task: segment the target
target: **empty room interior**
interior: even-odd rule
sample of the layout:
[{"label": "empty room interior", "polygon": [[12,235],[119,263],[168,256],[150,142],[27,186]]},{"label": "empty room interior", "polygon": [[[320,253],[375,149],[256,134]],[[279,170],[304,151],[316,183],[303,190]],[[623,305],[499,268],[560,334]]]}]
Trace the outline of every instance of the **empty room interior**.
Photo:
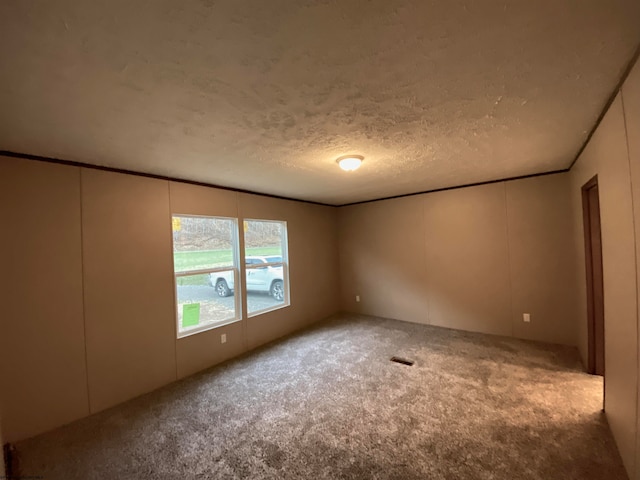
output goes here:
[{"label": "empty room interior", "polygon": [[0,3],[0,243],[2,275],[0,330],[0,478],[85,479],[575,479],[640,480],[640,314],[640,2],[636,0],[447,1],[203,0],[136,2],[83,2],[8,1]]}]

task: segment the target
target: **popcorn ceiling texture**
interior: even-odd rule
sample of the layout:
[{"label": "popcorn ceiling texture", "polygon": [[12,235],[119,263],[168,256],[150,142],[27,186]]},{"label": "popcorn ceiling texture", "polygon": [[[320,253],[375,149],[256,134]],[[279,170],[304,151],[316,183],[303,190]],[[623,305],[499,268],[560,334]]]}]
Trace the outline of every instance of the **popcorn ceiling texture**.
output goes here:
[{"label": "popcorn ceiling texture", "polygon": [[[566,168],[582,145],[640,41],[640,2],[633,0],[444,1],[230,0],[57,2],[42,1],[0,3],[0,149],[157,174],[309,200],[337,204]],[[338,155],[358,153],[367,157],[360,171],[346,175],[334,164]]]},{"label": "popcorn ceiling texture", "polygon": [[[22,478],[67,479],[248,479],[547,480],[624,480],[628,479],[602,411],[602,379],[582,372],[577,349],[369,317],[343,315],[208,371],[54,431],[16,444]],[[416,361],[412,368],[388,361],[395,354]]]}]

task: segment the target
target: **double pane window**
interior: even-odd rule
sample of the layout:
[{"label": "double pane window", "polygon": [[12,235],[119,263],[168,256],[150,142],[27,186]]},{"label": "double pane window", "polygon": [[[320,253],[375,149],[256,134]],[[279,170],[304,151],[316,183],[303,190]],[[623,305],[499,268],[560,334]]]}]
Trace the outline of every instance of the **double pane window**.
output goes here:
[{"label": "double pane window", "polygon": [[[177,311],[176,315],[178,338],[193,334],[240,320],[242,295],[246,295],[247,316],[254,316],[289,305],[289,287],[287,225],[284,221],[244,219],[241,232],[236,218],[183,215],[173,215],[172,220],[174,267]],[[244,234],[245,252],[245,277],[241,278],[239,243],[239,234]]]}]

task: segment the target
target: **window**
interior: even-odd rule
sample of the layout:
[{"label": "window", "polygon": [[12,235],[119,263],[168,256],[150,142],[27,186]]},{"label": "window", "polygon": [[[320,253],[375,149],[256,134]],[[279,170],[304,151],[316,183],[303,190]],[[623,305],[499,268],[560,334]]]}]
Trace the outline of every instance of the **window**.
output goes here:
[{"label": "window", "polygon": [[287,240],[287,227],[286,222],[280,221],[252,220],[244,220],[244,227],[247,304],[249,317],[289,305],[289,282]]},{"label": "window", "polygon": [[237,220],[229,218],[179,215],[172,217],[174,266],[176,293],[178,338],[239,320],[240,309],[237,296],[233,295],[239,275],[238,270],[238,229]]}]

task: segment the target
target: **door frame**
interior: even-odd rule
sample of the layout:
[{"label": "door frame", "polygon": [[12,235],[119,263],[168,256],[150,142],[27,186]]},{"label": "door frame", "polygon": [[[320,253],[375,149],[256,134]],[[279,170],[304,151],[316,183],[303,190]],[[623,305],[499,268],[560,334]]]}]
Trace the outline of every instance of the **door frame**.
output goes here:
[{"label": "door frame", "polygon": [[[591,223],[590,208],[589,191],[594,188],[598,188],[598,176],[596,175],[583,185],[581,190],[582,196],[584,241],[585,249],[585,258],[587,293],[587,320],[588,340],[587,371],[591,374],[596,374],[596,341],[602,342],[602,372],[603,378],[605,373],[604,360],[604,310],[603,312],[602,325],[600,329],[596,329],[596,315],[594,303],[595,294],[599,294],[604,303],[603,278],[598,282],[594,282],[593,245],[591,233],[592,229]],[[599,225],[600,265],[599,271],[603,273],[602,256],[601,221],[598,221]],[[597,213],[600,219],[599,200],[598,198]],[[598,339],[598,334],[603,337]]]}]

